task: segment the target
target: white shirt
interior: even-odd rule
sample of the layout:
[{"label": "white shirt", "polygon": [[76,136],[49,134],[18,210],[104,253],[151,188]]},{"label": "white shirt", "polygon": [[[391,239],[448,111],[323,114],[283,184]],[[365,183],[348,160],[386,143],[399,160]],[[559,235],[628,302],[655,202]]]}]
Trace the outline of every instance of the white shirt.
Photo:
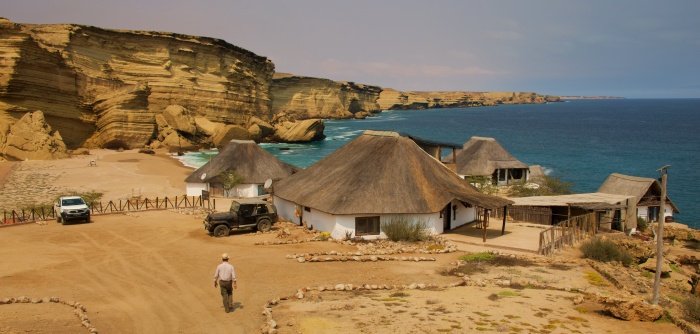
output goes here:
[{"label": "white shirt", "polygon": [[225,281],[236,281],[235,273],[234,268],[232,265],[227,262],[222,262],[217,268],[215,272],[214,281],[218,279]]}]

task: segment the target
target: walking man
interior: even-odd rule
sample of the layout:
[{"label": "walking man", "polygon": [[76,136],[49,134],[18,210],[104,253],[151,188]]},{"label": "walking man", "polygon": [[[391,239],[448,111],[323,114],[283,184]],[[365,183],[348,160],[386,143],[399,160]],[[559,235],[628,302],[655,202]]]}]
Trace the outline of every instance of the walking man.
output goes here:
[{"label": "walking man", "polygon": [[229,257],[227,253],[223,253],[222,256],[222,262],[216,269],[214,280],[214,287],[220,286],[224,309],[228,313],[233,311],[233,306],[232,297],[233,289],[237,288],[236,283],[236,278],[234,268],[231,264],[228,263]]}]

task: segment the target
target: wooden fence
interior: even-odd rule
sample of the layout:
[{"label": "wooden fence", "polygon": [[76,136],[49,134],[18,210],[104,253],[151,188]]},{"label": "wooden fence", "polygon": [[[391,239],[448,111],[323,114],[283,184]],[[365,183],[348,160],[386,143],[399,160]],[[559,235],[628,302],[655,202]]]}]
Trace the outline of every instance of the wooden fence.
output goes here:
[{"label": "wooden fence", "polygon": [[560,224],[549,228],[540,233],[538,254],[543,255],[552,255],[555,250],[563,248],[565,246],[572,246],[581,241],[597,233],[598,229],[598,225],[595,212],[583,215],[574,217],[570,219],[560,222]]},{"label": "wooden fence", "polygon": [[[514,220],[546,225],[552,225],[552,211],[550,207],[517,206],[508,206],[508,215]],[[499,208],[495,210],[491,210],[491,217],[503,219],[503,208]]]},{"label": "wooden fence", "polygon": [[[203,207],[210,209],[215,208],[215,201],[213,207],[211,202],[207,200],[203,200],[202,196],[180,197],[176,196],[173,198],[166,197],[153,199],[143,198],[136,198],[125,200],[111,200],[107,202],[97,201],[88,203],[92,215],[135,211],[184,208]],[[18,210],[4,210],[0,226],[18,223],[56,219],[56,213],[53,207],[46,207],[42,206]]]}]

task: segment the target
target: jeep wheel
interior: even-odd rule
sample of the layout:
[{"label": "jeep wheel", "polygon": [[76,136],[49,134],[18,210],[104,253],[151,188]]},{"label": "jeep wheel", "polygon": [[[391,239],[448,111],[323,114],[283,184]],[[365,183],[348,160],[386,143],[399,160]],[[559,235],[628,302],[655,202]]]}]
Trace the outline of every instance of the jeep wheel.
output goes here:
[{"label": "jeep wheel", "polygon": [[214,237],[222,237],[229,236],[230,232],[230,230],[227,226],[222,224],[215,227],[213,233]]},{"label": "jeep wheel", "polygon": [[61,223],[61,217],[57,215],[56,218],[56,222]]},{"label": "jeep wheel", "polygon": [[257,230],[261,232],[267,232],[269,231],[271,227],[271,223],[270,220],[266,219],[262,219],[258,222],[257,226]]}]

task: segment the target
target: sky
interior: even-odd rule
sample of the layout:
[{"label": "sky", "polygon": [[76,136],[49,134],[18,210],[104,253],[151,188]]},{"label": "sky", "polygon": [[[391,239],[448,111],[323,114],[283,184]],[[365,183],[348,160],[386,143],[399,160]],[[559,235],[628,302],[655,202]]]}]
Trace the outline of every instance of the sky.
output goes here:
[{"label": "sky", "polygon": [[161,31],[218,38],[270,59],[279,72],[373,85],[405,91],[525,91],[553,95],[601,95],[634,98],[700,98],[700,0],[650,0],[587,1],[541,0],[518,1],[426,0],[354,0],[350,1],[318,0],[243,1],[233,0],[109,0],[9,0],[0,3],[0,16],[19,23],[72,23],[116,29]]}]

